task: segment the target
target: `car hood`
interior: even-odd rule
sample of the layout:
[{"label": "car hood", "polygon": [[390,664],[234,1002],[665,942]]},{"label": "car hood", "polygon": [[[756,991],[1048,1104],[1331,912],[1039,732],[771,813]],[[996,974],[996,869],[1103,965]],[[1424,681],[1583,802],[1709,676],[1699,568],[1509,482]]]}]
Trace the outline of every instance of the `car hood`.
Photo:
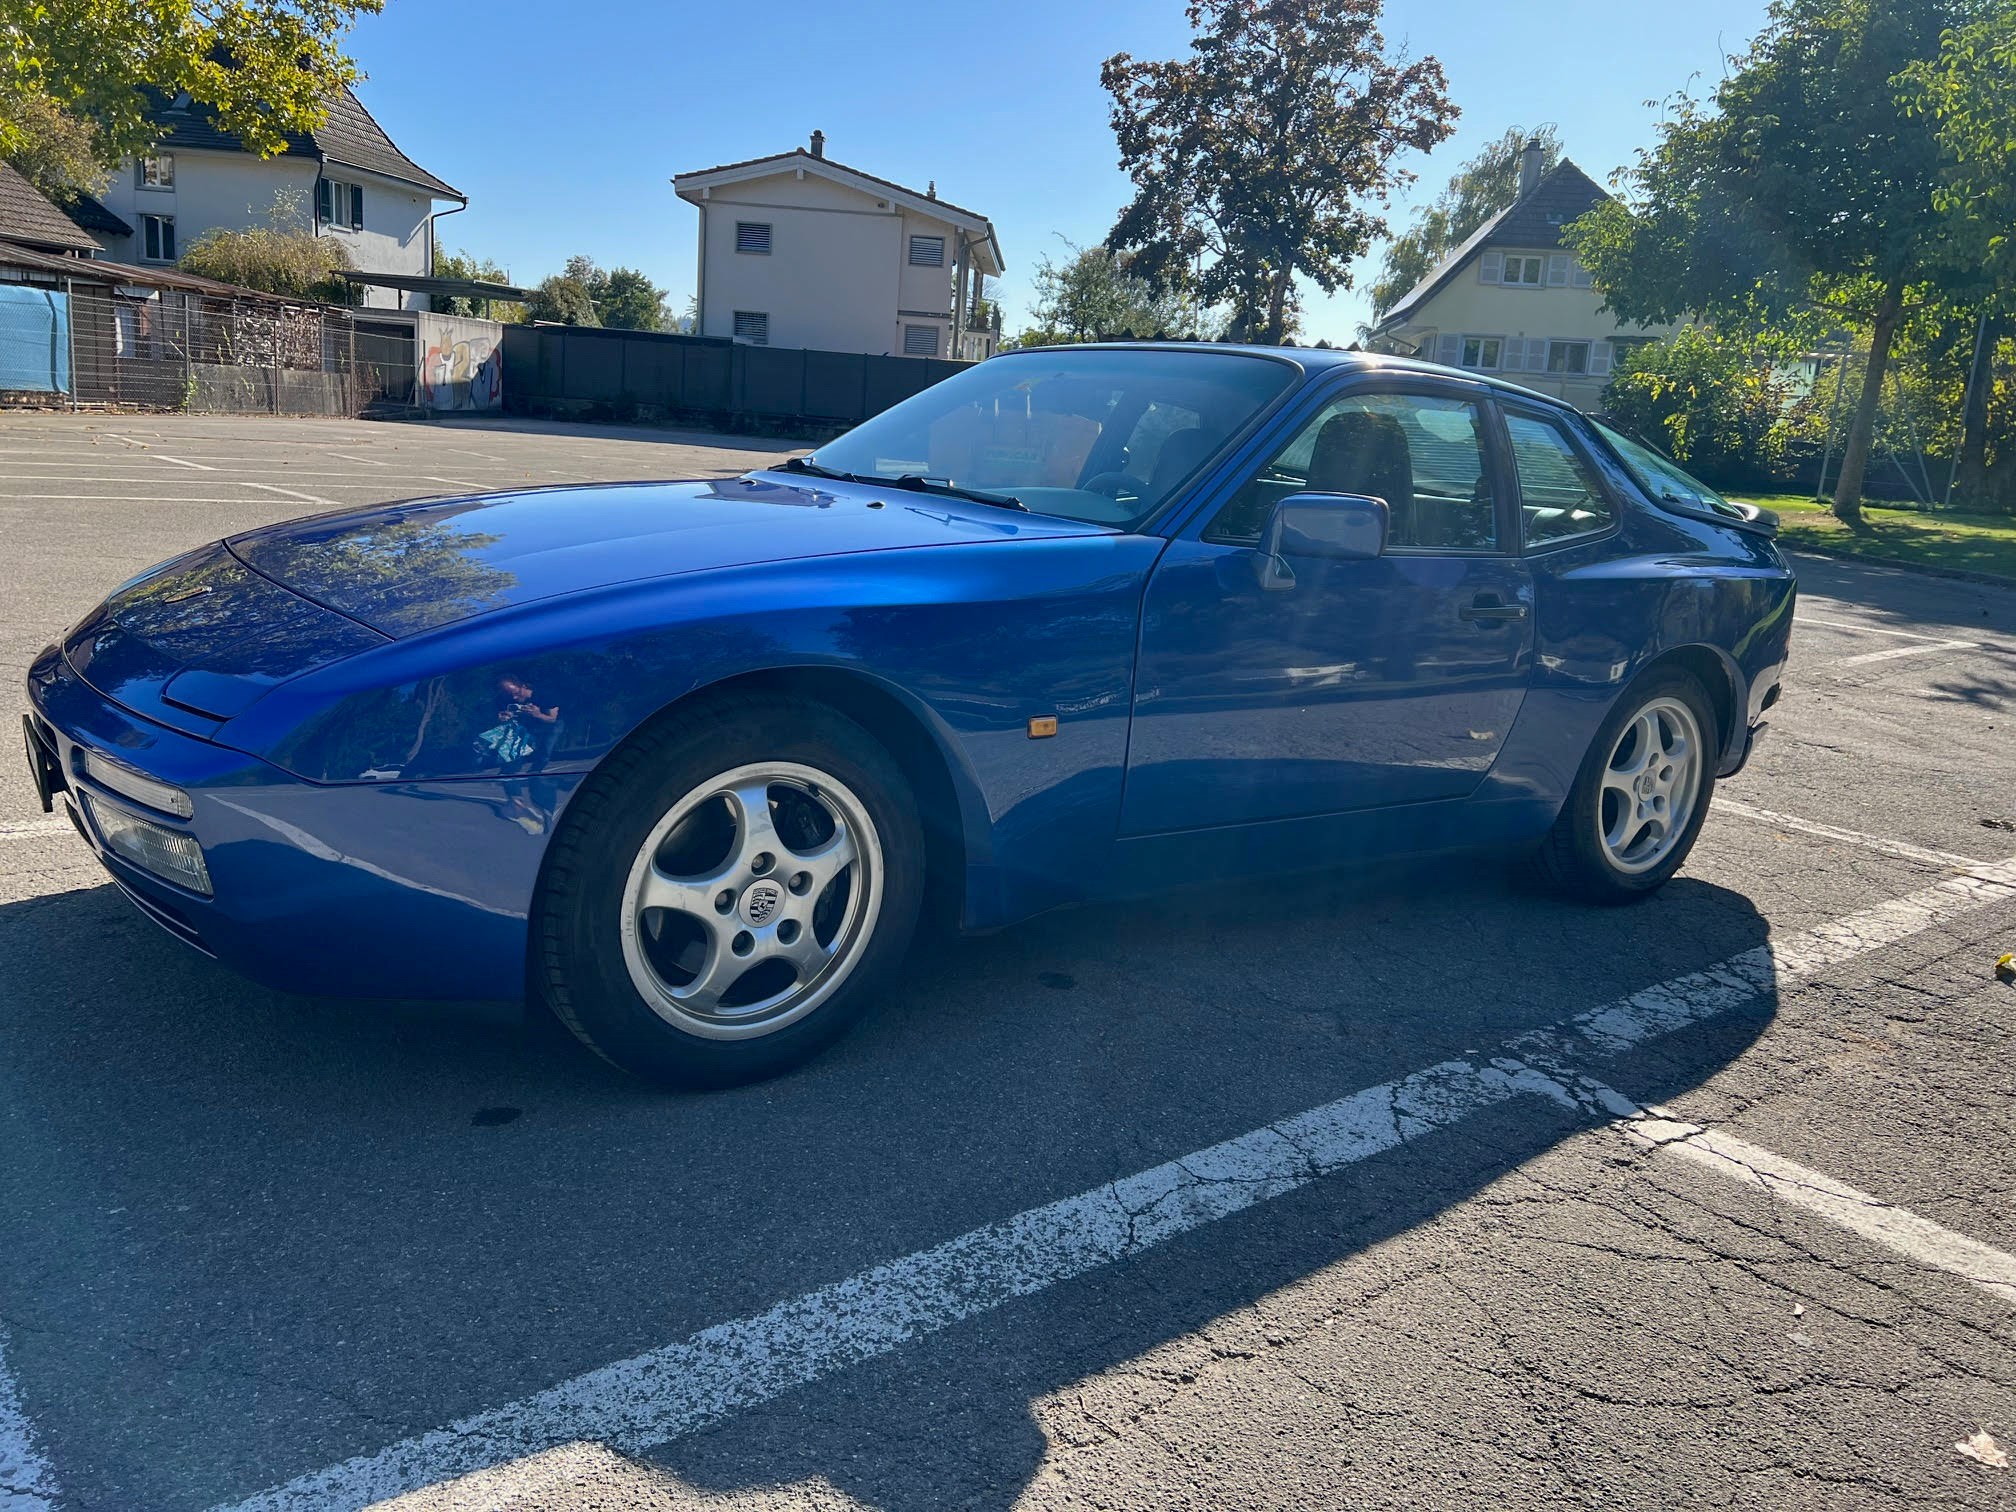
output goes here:
[{"label": "car hood", "polygon": [[1109,534],[1103,527],[951,499],[758,472],[738,479],[572,486],[392,505],[306,518],[230,538],[229,551],[264,577],[383,635],[398,638],[531,601],[655,577],[785,560],[928,546]]}]

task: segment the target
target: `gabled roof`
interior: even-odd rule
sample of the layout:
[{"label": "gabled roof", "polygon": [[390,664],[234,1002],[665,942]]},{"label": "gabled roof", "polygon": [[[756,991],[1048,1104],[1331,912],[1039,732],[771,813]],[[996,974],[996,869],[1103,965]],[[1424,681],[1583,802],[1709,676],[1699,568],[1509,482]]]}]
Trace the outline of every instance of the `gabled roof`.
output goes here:
[{"label": "gabled roof", "polygon": [[68,218],[85,231],[102,235],[125,236],[133,234],[133,227],[90,194],[74,190],[69,195],[56,201]]},{"label": "gabled roof", "polygon": [[[426,189],[443,198],[467,199],[465,195],[405,156],[347,86],[329,99],[326,122],[309,132],[289,133],[284,151],[366,171]],[[150,121],[163,132],[163,147],[242,152],[248,150],[237,136],[221,127],[205,108],[183,96],[154,92],[150,98]]]},{"label": "gabled roof", "polygon": [[750,159],[677,175],[672,181],[679,196],[698,203],[707,188],[768,177],[783,172],[806,172],[959,227],[983,238],[977,251],[991,254],[991,266],[982,263],[981,271],[997,277],[1005,268],[997,235],[991,221],[979,213],[813,153],[799,147],[789,152]]},{"label": "gabled roof", "polygon": [[11,166],[0,161],[0,237],[29,248],[95,254],[104,248]]},{"label": "gabled roof", "polygon": [[81,281],[110,285],[148,287],[275,304],[303,305],[317,302],[279,298],[267,293],[187,274],[167,265],[136,266],[97,258],[76,258],[49,254],[0,239],[0,266],[33,269]]},{"label": "gabled roof", "polygon": [[1561,228],[1612,197],[1573,162],[1563,158],[1532,190],[1489,218],[1451,254],[1387,311],[1374,328],[1375,333],[1406,323],[1417,310],[1457,276],[1472,259],[1493,246],[1543,250],[1561,247]]}]

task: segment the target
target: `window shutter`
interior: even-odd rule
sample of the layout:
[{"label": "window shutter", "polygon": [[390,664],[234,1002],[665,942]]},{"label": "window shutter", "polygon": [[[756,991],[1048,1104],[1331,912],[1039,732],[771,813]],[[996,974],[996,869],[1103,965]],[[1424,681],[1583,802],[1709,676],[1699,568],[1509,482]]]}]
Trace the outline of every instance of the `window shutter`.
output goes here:
[{"label": "window shutter", "polygon": [[1604,376],[1610,373],[1612,365],[1612,344],[1607,341],[1596,341],[1591,344],[1588,369],[1591,376]]},{"label": "window shutter", "polygon": [[1500,371],[1507,372],[1524,371],[1523,338],[1516,336],[1505,338],[1501,346],[1501,356]]},{"label": "window shutter", "polygon": [[767,345],[769,337],[767,312],[734,311],[732,333],[736,339],[758,345]]},{"label": "window shutter", "polygon": [[1499,284],[1503,281],[1504,253],[1497,251],[1491,251],[1484,254],[1480,263],[1480,282],[1493,285]]},{"label": "window shutter", "polygon": [[945,258],[945,237],[914,235],[909,238],[908,262],[913,265],[943,267]]},{"label": "window shutter", "polygon": [[1459,334],[1445,333],[1440,336],[1437,345],[1435,360],[1442,365],[1452,367],[1460,365],[1462,340]]},{"label": "window shutter", "polygon": [[1578,289],[1588,289],[1593,287],[1593,274],[1590,269],[1577,260],[1572,264],[1571,279],[1571,286]]},{"label": "window shutter", "polygon": [[1548,256],[1546,280],[1548,287],[1567,287],[1569,283],[1571,258],[1565,253],[1553,253]]},{"label": "window shutter", "polygon": [[770,255],[772,248],[772,225],[767,223],[738,222],[736,224],[736,253],[755,255]]},{"label": "window shutter", "polygon": [[1529,372],[1546,372],[1548,367],[1548,351],[1549,343],[1546,338],[1530,338],[1526,339],[1526,367]]},{"label": "window shutter", "polygon": [[316,213],[318,222],[327,224],[333,219],[332,208],[332,182],[325,178],[318,178],[316,184]]},{"label": "window shutter", "polygon": [[350,190],[350,223],[353,230],[362,230],[364,223],[364,192],[361,185],[351,185]]},{"label": "window shutter", "polygon": [[939,356],[938,333],[936,327],[912,324],[904,326],[904,351],[906,355],[919,355],[933,357]]}]

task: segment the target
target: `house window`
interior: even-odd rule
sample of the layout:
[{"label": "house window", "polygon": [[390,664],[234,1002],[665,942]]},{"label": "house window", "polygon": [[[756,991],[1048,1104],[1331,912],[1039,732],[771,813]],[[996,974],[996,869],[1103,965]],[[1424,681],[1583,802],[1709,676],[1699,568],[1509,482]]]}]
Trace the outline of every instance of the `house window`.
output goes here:
[{"label": "house window", "polygon": [[1643,348],[1657,344],[1658,338],[1645,336],[1620,336],[1612,338],[1611,344],[1614,352],[1614,364],[1621,368],[1631,354]]},{"label": "house window", "polygon": [[137,164],[137,188],[173,189],[175,180],[175,161],[173,153],[160,153],[142,157]]},{"label": "house window", "polygon": [[916,355],[935,357],[939,355],[939,333],[937,327],[925,325],[905,324],[903,348],[905,355]]},{"label": "house window", "polygon": [[1495,337],[1464,336],[1462,340],[1458,365],[1468,369],[1494,371],[1500,369],[1502,358],[1502,339]]},{"label": "house window", "polygon": [[1544,285],[1545,271],[1545,258],[1537,256],[1509,255],[1504,258],[1502,280],[1503,285],[1519,287],[1540,287]]},{"label": "house window", "polygon": [[909,238],[908,263],[918,266],[943,267],[945,263],[945,238],[941,236],[928,236],[914,235]]},{"label": "house window", "polygon": [[1573,262],[1571,272],[1571,286],[1578,289],[1588,289],[1593,287],[1593,273],[1577,259]]},{"label": "house window", "polygon": [[769,317],[767,313],[736,310],[733,315],[733,336],[737,340],[756,345],[769,345]]},{"label": "house window", "polygon": [[770,255],[772,250],[772,223],[736,222],[736,244],[735,249],[738,254],[758,255]]},{"label": "house window", "polygon": [[1554,374],[1579,375],[1588,373],[1589,368],[1591,343],[1587,341],[1556,341],[1548,342],[1547,355],[1547,372]]},{"label": "house window", "polygon": [[353,230],[363,230],[364,218],[363,203],[364,193],[361,185],[325,178],[317,180],[316,196],[317,218],[320,223],[339,226],[347,225]]},{"label": "house window", "polygon": [[172,262],[177,258],[174,216],[150,215],[139,216],[141,231],[143,260],[157,262]]}]

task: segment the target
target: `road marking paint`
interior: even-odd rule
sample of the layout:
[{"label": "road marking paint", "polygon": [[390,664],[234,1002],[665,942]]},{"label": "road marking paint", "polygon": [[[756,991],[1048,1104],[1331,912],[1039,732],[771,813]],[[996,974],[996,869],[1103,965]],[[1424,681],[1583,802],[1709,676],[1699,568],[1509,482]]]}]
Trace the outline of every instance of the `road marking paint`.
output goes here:
[{"label": "road marking paint", "polygon": [[374,467],[381,467],[387,464],[378,459],[366,458],[340,452],[330,451],[325,454],[335,458]]},{"label": "road marking paint", "polygon": [[457,486],[479,488],[487,486],[472,480],[432,475],[418,475],[425,481],[432,481]]},{"label": "road marking paint", "polygon": [[1838,660],[1832,665],[1840,667],[1871,663],[1952,650],[1977,649],[1976,643],[1956,640],[1928,644],[1891,648],[1885,650],[1860,654]]},{"label": "road marking paint", "polygon": [[1854,622],[1813,617],[1800,613],[1795,615],[1795,625],[1813,625],[1839,629],[1858,633],[1883,635],[1906,639],[1925,641],[1943,641],[1943,637]]},{"label": "road marking paint", "polygon": [[1962,1277],[2006,1301],[2016,1302],[2016,1258],[1767,1150],[1720,1131],[1671,1119],[1654,1110],[1620,1123],[1620,1128],[1639,1142],[1680,1155],[1702,1167],[1769,1193],[1772,1197],[1815,1214],[1916,1263]]},{"label": "road marking paint", "polygon": [[52,1512],[59,1493],[53,1470],[41,1452],[22,1405],[19,1391],[5,1356],[10,1341],[4,1328],[0,1328],[0,1512]]},{"label": "road marking paint", "polygon": [[1711,810],[1713,814],[1726,815],[1862,847],[1940,868],[1971,872],[1985,864],[1977,858],[1919,847],[1908,843],[1841,828],[1770,810],[1755,807],[1718,795]]},{"label": "road marking paint", "polygon": [[34,838],[45,834],[62,833],[75,833],[74,828],[67,819],[57,817],[10,821],[0,821],[0,841]]},{"label": "road marking paint", "polygon": [[215,467],[206,464],[158,453],[154,454],[158,460],[194,470],[217,471]]},{"label": "road marking paint", "polygon": [[1492,1056],[1448,1061],[858,1273],[748,1317],[708,1327],[684,1340],[588,1372],[522,1399],[289,1481],[233,1505],[230,1512],[278,1512],[302,1506],[349,1510],[573,1442],[601,1442],[634,1454],[1028,1295],[1130,1257],[1522,1095],[1539,1095],[1588,1115],[1633,1119],[1645,1110],[1575,1068],[1738,1009],[1773,987],[1784,987],[1982,907],[2016,899],[2016,857],[1750,950],[1504,1043]]},{"label": "road marking paint", "polygon": [[440,446],[439,450],[450,452],[479,459],[487,462],[503,464],[509,459],[468,449],[449,446]]},{"label": "road marking paint", "polygon": [[[126,502],[153,504],[249,504],[255,502],[241,496],[231,497],[191,496],[177,494],[152,493],[141,495],[22,493],[10,492],[5,496],[13,501]],[[262,487],[266,485],[246,483],[237,486]]]},{"label": "road marking paint", "polygon": [[258,489],[335,509],[347,507],[336,501],[317,495],[290,489],[276,485],[247,480],[231,480],[238,486]]}]

